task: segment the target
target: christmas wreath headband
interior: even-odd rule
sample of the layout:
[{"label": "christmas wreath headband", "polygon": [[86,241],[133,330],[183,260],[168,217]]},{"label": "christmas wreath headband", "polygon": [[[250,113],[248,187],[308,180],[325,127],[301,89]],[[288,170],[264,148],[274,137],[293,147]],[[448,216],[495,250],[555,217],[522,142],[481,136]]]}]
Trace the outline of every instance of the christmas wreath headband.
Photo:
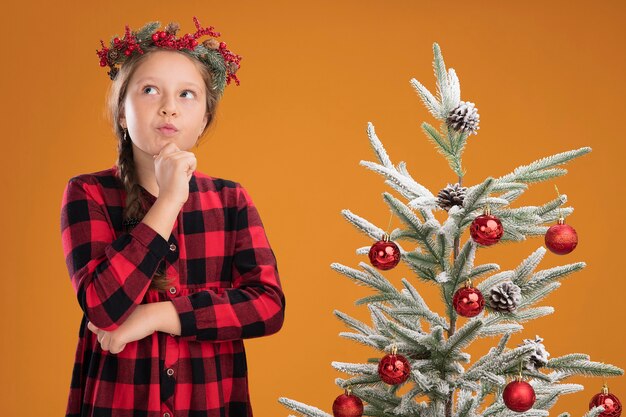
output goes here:
[{"label": "christmas wreath headband", "polygon": [[[101,39],[102,49],[96,51],[99,58],[101,67],[107,66],[111,69],[107,73],[111,80],[115,79],[122,64],[134,54],[144,54],[143,48],[154,46],[169,49],[181,50],[195,57],[210,69],[213,76],[213,88],[221,96],[226,85],[233,79],[238,86],[240,81],[235,74],[239,68],[242,57],[228,50],[226,44],[215,39],[220,36],[220,32],[215,32],[213,25],[203,29],[195,15],[193,20],[197,29],[195,33],[185,35],[179,38],[176,37],[176,32],[180,29],[178,23],[169,23],[164,30],[157,30],[160,25],[158,21],[148,23],[136,31],[132,31],[126,24],[124,37],[114,36],[111,40],[108,48]],[[208,35],[212,37],[199,44],[197,39],[204,35]]]}]

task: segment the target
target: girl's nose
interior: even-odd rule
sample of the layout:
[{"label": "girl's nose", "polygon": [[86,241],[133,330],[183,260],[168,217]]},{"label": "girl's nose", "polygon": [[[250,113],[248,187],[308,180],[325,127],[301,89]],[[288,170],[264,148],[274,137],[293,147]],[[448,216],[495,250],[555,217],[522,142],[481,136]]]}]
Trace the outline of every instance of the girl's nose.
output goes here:
[{"label": "girl's nose", "polygon": [[165,97],[162,105],[161,112],[162,115],[176,115],[177,113],[175,99],[174,99],[170,97]]}]

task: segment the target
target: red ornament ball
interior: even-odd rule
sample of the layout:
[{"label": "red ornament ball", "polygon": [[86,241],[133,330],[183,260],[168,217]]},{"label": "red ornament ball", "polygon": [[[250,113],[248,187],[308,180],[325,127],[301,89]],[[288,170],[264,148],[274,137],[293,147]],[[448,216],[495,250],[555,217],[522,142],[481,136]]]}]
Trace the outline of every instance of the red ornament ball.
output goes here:
[{"label": "red ornament ball", "polygon": [[532,386],[528,383],[524,381],[511,381],[505,388],[502,395],[505,405],[511,410],[518,412],[524,412],[532,408],[535,402],[536,398],[535,392]]},{"label": "red ornament ball", "polygon": [[503,236],[504,230],[500,220],[497,217],[490,214],[483,214],[474,219],[470,227],[470,234],[473,240],[479,244],[485,246],[489,246],[498,242],[501,238]]},{"label": "red ornament ball", "polygon": [[395,267],[400,262],[400,251],[397,245],[392,241],[383,238],[383,240],[376,241],[371,247],[369,253],[369,258],[372,265],[381,270],[388,270]]},{"label": "red ornament ball", "polygon": [[603,417],[619,417],[621,414],[622,408],[620,400],[614,395],[609,393],[603,390],[603,392],[596,394],[591,400],[589,404],[589,410],[597,406],[603,406],[605,410],[598,416]]},{"label": "red ornament ball", "polygon": [[564,223],[560,218],[558,224],[551,226],[545,234],[545,243],[547,248],[554,253],[560,255],[564,255],[573,251],[576,247],[578,243],[578,237],[574,228]]},{"label": "red ornament ball", "polygon": [[410,364],[404,356],[396,354],[388,354],[383,357],[379,363],[378,372],[382,380],[386,383],[392,385],[401,383],[407,380],[410,374]]},{"label": "red ornament ball", "polygon": [[350,394],[340,394],[335,400],[332,407],[334,417],[361,417],[364,409],[363,404],[360,398],[354,395]]},{"label": "red ornament ball", "polygon": [[457,290],[453,297],[453,305],[456,312],[463,317],[473,317],[479,314],[483,310],[485,302],[484,297],[480,291],[476,288],[467,286]]}]

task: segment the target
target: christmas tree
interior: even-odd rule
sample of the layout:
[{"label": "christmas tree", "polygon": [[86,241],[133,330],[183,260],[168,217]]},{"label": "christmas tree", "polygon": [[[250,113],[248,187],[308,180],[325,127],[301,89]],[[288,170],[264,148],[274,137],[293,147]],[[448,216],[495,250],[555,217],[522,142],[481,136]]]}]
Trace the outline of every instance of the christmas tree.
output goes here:
[{"label": "christmas tree", "polygon": [[[337,378],[335,382],[345,393],[337,397],[333,405],[333,415],[337,417],[368,416],[470,417],[545,416],[561,395],[582,391],[583,385],[562,382],[571,375],[614,376],[623,375],[623,370],[613,365],[592,361],[587,354],[573,353],[550,359],[542,338],[526,339],[520,346],[506,347],[511,335],[524,329],[522,323],[554,313],[553,307],[535,305],[559,287],[562,278],[585,267],[584,261],[546,269],[537,269],[547,250],[542,245],[512,270],[501,271],[496,263],[474,265],[476,251],[503,241],[522,241],[531,236],[544,236],[545,246],[554,253],[564,255],[574,250],[578,240],[576,231],[563,221],[574,209],[564,206],[568,197],[557,193],[557,198],[540,206],[511,207],[512,203],[525,192],[530,184],[551,180],[567,173],[562,165],[591,151],[589,147],[559,153],[516,168],[509,174],[467,187],[463,186],[462,155],[469,136],[478,132],[479,116],[474,103],[461,101],[459,80],[453,68],[447,70],[439,47],[435,42],[433,64],[437,82],[437,97],[414,78],[411,83],[430,113],[441,122],[439,130],[424,122],[421,129],[447,161],[459,180],[434,195],[410,175],[403,161],[394,166],[370,122],[367,128],[368,138],[379,163],[361,160],[362,165],[383,176],[386,184],[399,193],[406,202],[384,191],[384,200],[403,225],[390,233],[346,209],[341,212],[351,224],[374,240],[375,244],[357,250],[357,254],[368,254],[370,263],[359,262],[360,270],[337,263],[331,265],[332,269],[375,291],[373,295],[357,300],[356,305],[368,305],[373,327],[335,309],[335,315],[356,332],[344,332],[339,335],[380,351],[382,358],[371,358],[365,363],[332,362],[332,367],[354,376],[348,379]],[[406,263],[419,280],[439,287],[447,315],[443,316],[431,310],[413,283],[402,277],[402,289],[396,288],[381,272],[395,267],[400,260]],[[606,387],[591,400],[586,417],[604,416],[617,417],[621,412],[620,399],[607,391]],[[500,340],[486,355],[471,363],[470,355],[462,350],[478,339],[487,336]],[[320,409],[282,396],[278,402],[305,416],[326,417],[332,416]],[[441,224],[434,215],[435,210],[445,210],[448,218]],[[407,240],[413,247],[404,250],[397,240]],[[462,243],[464,232],[469,228],[470,236]],[[400,396],[400,388],[405,386],[407,391]]]}]

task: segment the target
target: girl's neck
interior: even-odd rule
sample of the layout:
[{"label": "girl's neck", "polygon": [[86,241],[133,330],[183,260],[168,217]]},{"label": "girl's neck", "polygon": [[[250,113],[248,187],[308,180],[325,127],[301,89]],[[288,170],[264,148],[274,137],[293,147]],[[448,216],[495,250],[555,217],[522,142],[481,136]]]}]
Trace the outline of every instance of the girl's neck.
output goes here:
[{"label": "girl's neck", "polygon": [[137,179],[138,183],[151,194],[158,197],[159,190],[154,169],[154,161],[152,156],[147,154],[139,149],[133,144],[134,151],[133,154]]}]

